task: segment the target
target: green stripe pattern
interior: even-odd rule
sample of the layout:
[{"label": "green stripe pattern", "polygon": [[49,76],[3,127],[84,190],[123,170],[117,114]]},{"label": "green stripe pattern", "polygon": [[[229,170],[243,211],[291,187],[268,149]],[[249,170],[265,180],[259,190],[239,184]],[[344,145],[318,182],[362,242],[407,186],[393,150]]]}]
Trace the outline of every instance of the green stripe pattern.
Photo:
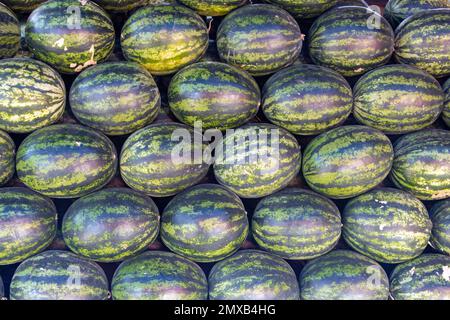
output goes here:
[{"label": "green stripe pattern", "polygon": [[56,234],[57,213],[56,208],[51,200],[26,188],[18,187],[0,189],[0,265],[5,265],[17,263],[45,249],[52,241]]},{"label": "green stripe pattern", "polygon": [[299,56],[302,47],[303,37],[299,27],[295,19],[282,9],[272,5],[264,4],[254,4],[245,6],[234,11],[225,17],[218,28],[217,35],[217,46],[220,57],[223,61],[247,71],[254,76],[260,76],[273,73],[293,63]]},{"label": "green stripe pattern", "polygon": [[312,191],[296,188],[288,188],[262,199],[257,205],[252,218],[252,234],[257,244],[264,250],[287,259],[298,260],[305,260],[318,257],[332,250],[339,240],[341,233],[341,219],[339,210],[332,201]]},{"label": "green stripe pattern", "polygon": [[389,283],[388,278],[384,270],[378,263],[371,259],[358,253],[348,250],[335,250],[323,256],[310,261],[306,265],[301,272],[299,278],[301,293],[300,295],[302,300],[387,300],[389,296]]},{"label": "green stripe pattern", "polygon": [[19,179],[28,187],[38,192],[54,198],[73,198],[82,196],[99,189],[106,185],[115,174],[118,162],[115,148],[111,141],[104,135],[86,127],[74,124],[59,124],[40,129],[27,136],[18,149],[16,160],[16,168]]},{"label": "green stripe pattern", "polygon": [[144,68],[136,63],[128,62],[111,62],[92,67],[81,73],[76,79],[71,87],[69,96],[71,109],[77,119],[83,124],[101,131],[109,135],[122,135],[131,133],[151,123],[158,114],[160,106],[160,94],[157,86],[151,74]]},{"label": "green stripe pattern", "polygon": [[230,257],[217,263],[211,270],[209,276],[209,300],[299,300],[299,288],[295,273],[289,264],[279,257],[259,250],[242,250]]},{"label": "green stripe pattern", "polygon": [[200,15],[207,16],[223,16],[227,14],[231,11],[247,3],[248,0],[180,0],[179,2],[197,11]]},{"label": "green stripe pattern", "polygon": [[389,60],[393,52],[394,46],[394,33],[388,22],[376,12],[363,7],[349,6],[351,7],[339,7],[329,11],[319,17],[314,23],[309,32],[309,53],[314,63],[320,65],[326,66],[335,70],[347,77],[360,75],[379,66],[386,64]]},{"label": "green stripe pattern", "polygon": [[450,126],[450,79],[449,79],[444,83],[443,88],[445,92],[445,98],[443,114],[443,119],[449,128]]},{"label": "green stripe pattern", "polygon": [[214,165],[215,177],[219,183],[229,188],[243,198],[257,198],[271,194],[287,186],[292,179],[299,173],[301,162],[301,152],[300,147],[295,137],[287,131],[274,125],[263,123],[245,125],[229,133],[225,137],[217,146],[215,150],[216,159]]},{"label": "green stripe pattern", "polygon": [[431,236],[431,243],[432,247],[440,251],[445,254],[450,255],[450,199],[446,199],[448,200],[443,200],[437,203],[431,208],[430,215],[433,226]]},{"label": "green stripe pattern", "polygon": [[366,1],[362,0],[338,0],[336,4],[333,7],[333,8],[347,6],[356,6],[369,7],[368,3]]},{"label": "green stripe pattern", "polygon": [[16,133],[27,133],[54,123],[58,121],[62,116],[64,112],[66,100],[66,89],[63,81],[59,74],[53,69],[47,65],[39,61],[27,58],[14,58],[8,59],[0,60],[0,81],[2,85],[0,89],[0,129]]},{"label": "green stripe pattern", "polygon": [[343,236],[347,243],[355,250],[380,262],[387,263],[400,263],[414,258],[420,255],[426,247],[430,238],[432,225],[426,208],[422,202],[409,193],[391,188],[380,188],[361,195],[346,204],[343,214]]},{"label": "green stripe pattern", "polygon": [[77,73],[87,67],[104,61],[109,57],[114,46],[115,34],[113,25],[108,15],[100,6],[89,0],[55,0],[45,2],[32,12],[27,21],[25,31],[25,39],[28,47],[36,58],[49,64],[62,73],[71,74]]},{"label": "green stripe pattern", "polygon": [[120,265],[113,276],[111,287],[112,287],[112,297],[116,300],[206,300],[208,295],[208,285],[206,277],[202,269],[195,263],[185,258],[170,252],[156,251],[148,251],[134,258],[127,260]]},{"label": "green stripe pattern", "polygon": [[64,216],[62,226],[62,232],[66,245],[73,251],[92,260],[103,262],[110,262],[121,261],[142,251],[152,243],[158,235],[160,219],[158,209],[151,198],[139,192],[126,188],[109,188],[91,194],[77,200],[70,206]]},{"label": "green stripe pattern", "polygon": [[149,2],[151,3],[153,1],[151,0],[101,0],[93,0],[98,4],[104,9],[109,11],[118,12],[126,12],[145,5]]},{"label": "green stripe pattern", "polygon": [[0,3],[0,59],[7,58],[14,56],[17,52],[19,48],[20,38],[20,31],[19,22],[15,14],[7,7],[2,3]]},{"label": "green stripe pattern", "polygon": [[26,12],[30,12],[40,5],[42,3],[46,1],[47,0],[3,0],[1,1],[5,4],[15,12],[19,12],[21,13]]},{"label": "green stripe pattern", "polygon": [[[201,140],[201,136],[189,127],[178,123],[157,123],[139,130],[129,137],[125,142],[122,149],[120,161],[120,169],[122,177],[128,186],[138,191],[142,191],[151,196],[160,197],[171,196],[197,183],[204,178],[210,166],[202,160],[203,146]],[[179,159],[173,157],[180,155],[182,152],[184,157]],[[179,141],[178,136],[184,137]]]},{"label": "green stripe pattern", "polygon": [[443,8],[450,8],[450,2],[447,0],[389,0],[385,7],[384,15],[387,19],[393,26],[397,26],[404,20],[417,13],[432,9]]},{"label": "green stripe pattern", "polygon": [[426,71],[437,78],[450,76],[450,9],[433,9],[417,13],[403,21],[396,29],[395,48],[395,57],[398,62],[415,66]]},{"label": "green stripe pattern", "polygon": [[5,132],[0,130],[0,186],[4,185],[11,179],[14,174],[15,170],[15,146],[14,142],[9,135]]},{"label": "green stripe pattern", "polygon": [[303,174],[308,185],[314,190],[334,199],[343,199],[353,197],[363,193],[375,187],[385,179],[391,168],[394,155],[392,145],[388,137],[378,130],[364,126],[351,125],[337,128],[324,133],[313,139],[305,149],[303,161]]},{"label": "green stripe pattern", "polygon": [[233,66],[218,62],[201,62],[189,66],[181,70],[172,78],[168,90],[168,97],[171,110],[179,120],[191,126],[197,121],[201,121],[203,129],[215,128],[222,130],[239,126],[244,124],[254,117],[258,111],[260,103],[260,90],[257,84],[250,74]]},{"label": "green stripe pattern", "polygon": [[437,129],[426,129],[421,131],[402,136],[394,143],[395,158],[390,176],[392,180],[397,187],[413,193],[417,197],[422,200],[438,200],[450,197],[450,131]]},{"label": "green stripe pattern", "polygon": [[10,300],[105,300],[109,298],[108,281],[104,272],[100,266],[94,262],[87,260],[67,251],[54,250],[50,250],[30,258],[21,263],[15,272],[11,282],[10,295]]},{"label": "green stripe pattern", "polygon": [[445,255],[435,254],[425,254],[417,258],[399,265],[395,268],[390,278],[391,282],[390,289],[392,298],[396,300],[450,300],[450,280],[449,276],[450,262],[450,257]]},{"label": "green stripe pattern", "polygon": [[281,7],[298,19],[307,19],[314,18],[318,16],[338,3],[340,1],[334,0],[269,0],[265,1]]},{"label": "green stripe pattern", "polygon": [[352,111],[352,89],[343,76],[333,70],[319,66],[304,64],[300,64],[289,67],[278,72],[267,81],[263,88],[263,95],[262,110],[269,121],[288,130],[296,135],[311,135],[318,134],[341,124],[345,121]]},{"label": "green stripe pattern", "polygon": [[165,208],[161,220],[161,237],[163,242],[171,251],[198,262],[212,262],[221,260],[231,255],[239,249],[246,238],[248,233],[248,225],[247,214],[243,204],[239,197],[224,187],[214,184],[201,184],[188,189],[174,197]]},{"label": "green stripe pattern", "polygon": [[131,15],[124,25],[121,35],[121,45],[125,59],[137,62],[142,65],[154,75],[165,75],[173,73],[185,66],[190,64],[201,58],[206,51],[208,46],[208,33],[206,25],[200,16],[189,8],[179,5],[156,5],[141,8]]},{"label": "green stripe pattern", "polygon": [[354,116],[361,123],[378,129],[388,134],[401,134],[422,129],[433,123],[439,116],[443,108],[444,94],[438,81],[422,70],[411,66],[401,65],[387,65],[374,70],[366,74],[359,79],[354,88]]}]

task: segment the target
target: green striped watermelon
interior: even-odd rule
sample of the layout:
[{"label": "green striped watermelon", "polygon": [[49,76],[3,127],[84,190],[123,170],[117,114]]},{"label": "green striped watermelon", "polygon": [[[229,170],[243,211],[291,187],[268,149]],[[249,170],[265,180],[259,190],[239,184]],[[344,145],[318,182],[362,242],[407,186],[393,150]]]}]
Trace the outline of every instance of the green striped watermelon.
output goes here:
[{"label": "green striped watermelon", "polygon": [[100,5],[103,9],[116,12],[129,11],[141,6],[145,5],[149,1],[147,0],[98,0],[94,0],[96,3]]},{"label": "green striped watermelon", "polygon": [[301,162],[301,152],[300,147],[295,137],[285,130],[270,124],[260,123],[258,124],[248,124],[228,133],[224,139],[217,146],[215,152],[216,157],[214,165],[215,177],[219,183],[229,188],[243,198],[257,198],[271,194],[287,186],[292,179],[299,173]]},{"label": "green striped watermelon", "polygon": [[94,262],[81,258],[70,252],[57,250],[50,250],[30,258],[21,263],[15,272],[11,282],[10,295],[10,300],[103,300],[108,299],[109,295],[108,286],[108,281],[104,272],[99,265]]},{"label": "green striped watermelon", "polygon": [[294,134],[303,135],[317,134],[339,125],[345,121],[352,111],[352,89],[343,76],[333,70],[315,65],[301,64],[283,69],[271,77],[265,84],[263,88],[263,95],[262,110],[269,121],[288,130]]},{"label": "green striped watermelon", "polygon": [[173,198],[165,208],[161,218],[161,237],[163,242],[171,251],[198,262],[212,262],[221,260],[231,255],[239,249],[247,236],[248,230],[247,214],[243,204],[239,197],[224,187],[214,184],[201,184],[184,191]]},{"label": "green striped watermelon", "polygon": [[445,99],[443,114],[443,119],[449,128],[450,126],[450,78],[444,83],[443,87],[446,96]]},{"label": "green striped watermelon", "polygon": [[231,11],[247,3],[248,0],[218,0],[220,1],[214,0],[178,0],[183,4],[195,10],[200,14],[204,16],[222,16],[227,14]]},{"label": "green striped watermelon", "polygon": [[17,263],[45,249],[53,240],[56,234],[57,211],[55,206],[51,200],[26,188],[18,187],[0,189],[0,265],[5,265]]},{"label": "green striped watermelon", "polygon": [[17,133],[27,133],[56,122],[61,118],[64,112],[66,100],[66,90],[63,80],[57,72],[47,65],[39,61],[27,58],[14,58],[8,59],[0,60],[0,81],[2,85],[0,88],[0,129]]},{"label": "green striped watermelon", "polygon": [[198,265],[191,261],[178,255],[169,252],[157,251],[148,251],[138,256],[125,261],[118,267],[113,277],[111,286],[113,299],[118,300],[206,300],[208,295],[208,285],[206,277],[203,271]]},{"label": "green striped watermelon", "polygon": [[217,32],[217,46],[220,58],[230,64],[241,68],[256,76],[271,74],[293,63],[299,56],[302,46],[303,36],[295,19],[282,9],[272,5],[264,4],[255,4],[242,7],[227,15],[221,23]]},{"label": "green striped watermelon", "polygon": [[400,263],[414,258],[420,255],[426,247],[430,238],[432,225],[426,208],[421,201],[416,198],[410,193],[391,188],[380,188],[361,195],[348,202],[343,212],[343,237],[350,246],[357,251],[378,261],[386,263]]},{"label": "green striped watermelon", "polygon": [[[189,127],[178,123],[158,123],[146,127],[136,132],[125,141],[122,149],[120,161],[120,170],[123,179],[130,187],[156,197],[163,197],[173,195],[197,183],[204,178],[210,166],[202,160],[202,138]],[[185,158],[176,158],[182,151]],[[182,136],[182,140],[177,139]]]},{"label": "green striped watermelon", "polygon": [[431,245],[438,250],[445,254],[450,255],[450,198],[439,202],[434,205],[430,211],[430,215],[433,226],[431,236]]},{"label": "green striped watermelon", "polygon": [[95,261],[108,262],[121,261],[142,251],[150,245],[158,235],[160,219],[158,209],[151,198],[131,189],[123,188],[109,188],[91,194],[79,199],[72,204],[64,215],[62,226],[62,232],[66,245],[74,252]]},{"label": "green striped watermelon", "polygon": [[332,201],[312,191],[296,188],[288,188],[262,199],[258,204],[252,218],[252,234],[257,244],[263,249],[287,259],[303,260],[315,258],[332,250],[339,240],[341,233],[341,217],[338,209]]},{"label": "green striped watermelon", "polygon": [[388,278],[384,270],[378,263],[371,259],[358,253],[347,250],[336,250],[308,262],[301,272],[299,278],[301,292],[300,295],[302,300],[387,300],[389,296],[389,283]]},{"label": "green striped watermelon", "polygon": [[15,143],[7,133],[0,130],[0,186],[6,184],[12,177],[15,171]]},{"label": "green striped watermelon", "polygon": [[197,121],[201,121],[203,129],[215,128],[224,130],[242,125],[254,117],[259,109],[260,101],[260,91],[257,83],[248,73],[235,67],[219,62],[201,62],[189,66],[181,70],[172,78],[168,90],[168,97],[171,110],[179,120],[191,126]]},{"label": "green striped watermelon", "polygon": [[445,255],[435,254],[425,254],[415,259],[396,266],[390,278],[391,282],[390,289],[393,299],[398,300],[450,300],[450,257]]},{"label": "green striped watermelon", "polygon": [[0,3],[0,59],[7,58],[14,56],[19,50],[20,38],[20,29],[19,22],[15,14],[7,7],[4,4]]},{"label": "green striped watermelon", "polygon": [[124,55],[127,60],[138,62],[150,71],[153,75],[165,75],[173,73],[185,66],[190,64],[200,59],[207,49],[208,45],[208,33],[206,25],[202,18],[192,10],[183,6],[177,5],[156,5],[141,8],[131,15],[123,27],[121,35],[121,45]]},{"label": "green striped watermelon", "polygon": [[140,65],[130,62],[110,62],[89,68],[78,76],[71,87],[69,96],[71,109],[77,119],[83,124],[99,130],[109,135],[121,135],[131,133],[151,123],[158,114],[160,106],[160,94],[157,86],[150,73]]},{"label": "green striped watermelon", "polygon": [[335,4],[333,8],[347,6],[356,6],[369,7],[368,3],[366,1],[362,0],[338,0],[336,4]]},{"label": "green striped watermelon", "polygon": [[313,139],[305,149],[303,161],[303,174],[308,185],[314,190],[334,199],[341,199],[353,197],[363,193],[375,187],[385,179],[391,168],[394,155],[392,145],[388,137],[378,130],[369,127],[352,125],[337,128],[324,133]]},{"label": "green striped watermelon", "polygon": [[436,77],[444,77],[450,75],[450,47],[448,44],[450,40],[450,9],[434,9],[432,10],[427,10],[417,13],[403,21],[396,29],[395,48],[395,57],[398,62],[416,66],[428,72]]},{"label": "green striped watermelon", "polygon": [[54,198],[73,198],[82,196],[101,188],[108,183],[115,174],[117,165],[116,149],[110,140],[102,134],[86,127],[74,124],[59,124],[40,129],[27,136],[18,148],[16,160],[16,168],[19,179],[30,188],[41,193]]},{"label": "green striped watermelon", "polygon": [[413,193],[418,198],[424,200],[438,200],[450,197],[450,131],[435,129],[425,130],[405,135],[398,139],[394,145],[395,156],[391,173],[391,179],[397,187]]},{"label": "green striped watermelon", "polygon": [[281,7],[286,10],[298,19],[306,19],[313,18],[318,16],[338,3],[338,0],[267,0],[265,1]]},{"label": "green striped watermelon", "polygon": [[30,12],[40,5],[42,3],[46,1],[47,0],[2,0],[3,3],[16,12]]},{"label": "green striped watermelon", "polygon": [[384,15],[390,23],[394,26],[396,26],[402,22],[402,21],[416,13],[421,12],[432,9],[441,8],[450,8],[450,2],[447,0],[389,0],[385,7],[384,11]]},{"label": "green striped watermelon", "polygon": [[386,64],[389,60],[394,49],[394,34],[392,29],[388,22],[376,12],[364,7],[354,6],[336,8],[327,12],[318,18],[314,23],[309,32],[309,53],[314,63],[332,68],[345,76],[357,76],[377,67]]},{"label": "green striped watermelon", "polygon": [[257,250],[242,250],[230,257],[217,263],[211,270],[209,276],[209,296],[210,300],[299,300],[299,288],[295,273],[289,264],[282,259],[274,255]]},{"label": "green striped watermelon", "polygon": [[439,116],[443,108],[444,94],[439,82],[429,74],[415,67],[403,65],[387,65],[374,70],[361,77],[354,87],[354,109],[353,113],[356,119],[361,123],[378,129],[389,134],[400,134],[422,129],[433,123]]},{"label": "green striped watermelon", "polygon": [[70,74],[79,72],[87,67],[104,61],[109,57],[114,46],[115,36],[113,25],[108,15],[103,9],[93,2],[88,0],[52,0],[44,3],[32,12],[27,21],[25,31],[25,39],[28,47],[35,57],[51,65],[60,72]]}]

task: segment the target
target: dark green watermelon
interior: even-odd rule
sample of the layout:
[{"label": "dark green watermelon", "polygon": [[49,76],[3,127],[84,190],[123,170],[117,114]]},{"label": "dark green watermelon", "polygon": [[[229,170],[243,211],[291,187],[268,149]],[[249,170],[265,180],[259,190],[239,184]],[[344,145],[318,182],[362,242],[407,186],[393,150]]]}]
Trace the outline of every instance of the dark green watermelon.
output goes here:
[{"label": "dark green watermelon", "polygon": [[208,45],[208,33],[206,24],[201,17],[189,8],[179,5],[155,5],[141,8],[131,15],[123,27],[121,35],[121,45],[125,59],[136,62],[142,65],[154,75],[165,75],[173,73],[185,66],[190,64],[200,59],[207,49]]},{"label": "dark green watermelon", "polygon": [[213,0],[179,0],[179,2],[195,10],[200,14],[204,16],[222,16],[227,14],[231,11],[247,3],[248,0],[219,0],[221,1]]},{"label": "dark green watermelon", "polygon": [[305,19],[314,18],[318,16],[324,12],[338,3],[338,0],[269,0],[265,1],[281,7],[286,10],[291,14],[298,19]]},{"label": "dark green watermelon", "polygon": [[19,179],[30,188],[41,193],[54,198],[73,198],[82,196],[99,189],[106,185],[115,175],[118,161],[115,147],[107,137],[100,133],[86,127],[74,124],[59,124],[40,129],[27,136],[18,148],[16,160],[16,168]]},{"label": "dark green watermelon", "polygon": [[308,33],[309,45],[309,53],[312,59],[315,64],[322,65],[333,69],[345,76],[355,76],[363,74],[372,69],[385,64],[389,61],[394,49],[394,33],[388,22],[376,12],[366,8],[357,6],[346,6],[336,8],[325,13],[316,20]]},{"label": "dark green watermelon", "polygon": [[0,130],[0,186],[6,184],[12,177],[15,171],[15,146],[14,142],[11,138],[7,133]]},{"label": "dark green watermelon", "polygon": [[431,245],[438,250],[445,254],[450,255],[450,198],[439,202],[434,205],[430,211],[430,215],[433,226],[431,236]]},{"label": "dark green watermelon", "polygon": [[301,272],[299,278],[301,292],[300,297],[304,300],[387,300],[389,297],[389,280],[383,268],[375,261],[367,257],[355,252],[347,250],[336,250],[308,262]]},{"label": "dark green watermelon", "polygon": [[0,59],[7,58],[11,57],[15,55],[19,49],[20,39],[20,29],[19,22],[15,14],[6,6],[2,3],[0,3]]},{"label": "dark green watermelon", "polygon": [[443,108],[444,94],[439,82],[426,72],[412,66],[400,65],[388,65],[376,69],[366,74],[360,78],[354,87],[354,107],[353,114],[360,123],[376,128],[388,134],[400,134],[422,129],[432,124],[439,116]]},{"label": "dark green watermelon", "polygon": [[10,300],[105,300],[109,298],[108,281],[104,272],[99,265],[94,262],[81,258],[70,252],[57,250],[50,250],[30,258],[21,263],[15,272],[11,282],[10,295]]},{"label": "dark green watermelon", "polygon": [[215,264],[211,270],[209,276],[209,300],[299,300],[299,288],[295,273],[289,264],[279,257],[257,250],[242,250],[230,257]]},{"label": "dark green watermelon", "polygon": [[341,236],[341,217],[338,209],[332,201],[312,191],[296,188],[288,188],[262,199],[257,205],[252,218],[252,234],[257,244],[263,249],[271,253],[276,254],[286,259],[305,260],[314,258],[324,254],[333,249]]},{"label": "dark green watermelon", "polygon": [[160,218],[158,209],[151,198],[139,192],[126,188],[109,188],[91,194],[77,200],[71,205],[65,214],[62,225],[62,232],[66,245],[74,252],[95,261],[108,262],[121,261],[142,251],[150,245],[158,235]]},{"label": "dark green watermelon", "polygon": [[78,76],[71,87],[69,96],[71,109],[77,119],[83,124],[99,130],[109,135],[121,135],[131,133],[151,123],[158,114],[160,106],[160,94],[157,86],[150,73],[140,65],[130,62],[110,62],[89,68]]},{"label": "dark green watermelon", "polygon": [[191,261],[178,255],[169,252],[157,251],[148,251],[138,256],[125,261],[117,269],[113,277],[111,286],[113,299],[118,300],[206,300],[208,295],[208,285],[206,277],[203,271],[198,265]]},{"label": "dark green watermelon", "polygon": [[113,25],[108,15],[100,6],[89,0],[52,0],[44,3],[32,12],[27,21],[25,31],[26,44],[35,57],[51,65],[60,72],[71,74],[80,72],[86,67],[100,63],[107,59],[110,55],[114,46],[115,36]]},{"label": "dark green watermelon", "polygon": [[370,127],[352,125],[337,128],[324,133],[313,139],[305,149],[303,161],[303,174],[308,185],[314,190],[331,198],[338,199],[350,198],[363,193],[375,187],[385,179],[391,168],[394,155],[391,142],[383,133]]},{"label": "dark green watermelon", "polygon": [[385,7],[384,11],[384,15],[390,23],[394,26],[396,26],[402,22],[402,21],[416,13],[421,12],[432,9],[443,8],[450,8],[450,2],[447,0],[389,0]]},{"label": "dark green watermelon", "polygon": [[443,87],[446,96],[444,105],[443,116],[444,122],[448,125],[446,126],[450,127],[450,79],[449,79],[444,83]]},{"label": "dark green watermelon", "polygon": [[450,131],[437,129],[427,129],[402,136],[395,142],[394,147],[395,156],[391,173],[390,175],[391,179],[397,187],[413,193],[418,198],[424,200],[438,200],[450,197]]},{"label": "dark green watermelon", "polygon": [[427,10],[417,13],[403,21],[396,29],[395,48],[395,58],[400,63],[412,65],[424,70],[436,77],[445,77],[450,75],[450,9],[435,9],[431,10]]},{"label": "dark green watermelon", "polygon": [[337,0],[337,2],[333,7],[333,8],[347,6],[356,6],[369,7],[368,3],[366,1],[362,0]]},{"label": "dark green watermelon", "polygon": [[281,8],[272,5],[264,4],[254,4],[245,6],[234,11],[225,17],[218,28],[217,35],[217,46],[220,57],[224,61],[247,71],[254,76],[259,76],[273,73],[293,63],[298,57],[302,48],[303,36],[297,23],[294,18]]},{"label": "dark green watermelon", "polygon": [[343,76],[333,70],[323,67],[305,64],[299,64],[284,69],[273,75],[265,84],[263,88],[263,95],[262,110],[269,121],[288,130],[294,134],[303,135],[309,135],[318,134],[343,123],[352,112],[352,89]]},{"label": "dark green watermelon", "polygon": [[12,188],[0,188],[0,265],[5,265],[17,263],[45,249],[52,241],[56,234],[57,213],[56,208],[51,200],[26,188],[18,187]]},{"label": "dark green watermelon", "polygon": [[168,97],[171,110],[179,120],[191,126],[197,121],[201,121],[203,130],[214,128],[222,130],[239,126],[247,122],[255,116],[259,108],[260,102],[260,90],[254,79],[246,72],[235,67],[219,62],[201,62],[188,66],[180,71],[172,78],[168,90]]},{"label": "dark green watermelon", "polygon": [[3,3],[16,12],[21,12],[19,13],[26,12],[30,12],[40,5],[42,3],[46,1],[47,0],[2,0]]},{"label": "dark green watermelon", "polygon": [[435,254],[425,254],[415,259],[396,266],[390,277],[391,282],[390,287],[392,298],[396,300],[450,300],[450,257],[445,255]]}]

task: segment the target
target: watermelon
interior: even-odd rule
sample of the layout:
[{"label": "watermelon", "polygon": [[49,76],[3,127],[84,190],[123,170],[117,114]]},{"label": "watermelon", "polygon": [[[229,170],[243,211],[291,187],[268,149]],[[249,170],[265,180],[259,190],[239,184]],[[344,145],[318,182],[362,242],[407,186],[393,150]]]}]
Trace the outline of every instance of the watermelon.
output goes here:
[{"label": "watermelon", "polygon": [[437,254],[425,254],[415,259],[396,266],[390,277],[391,282],[390,289],[393,299],[398,300],[450,300],[450,278],[449,274],[450,268],[450,257],[445,255]]},{"label": "watermelon", "polygon": [[57,211],[55,206],[51,200],[26,188],[18,187],[0,189],[0,265],[5,265],[17,263],[45,249],[52,241],[56,234]]},{"label": "watermelon", "polygon": [[20,39],[20,29],[19,22],[15,14],[7,7],[4,4],[0,3],[0,59],[12,57],[17,53],[19,49]]},{"label": "watermelon", "polygon": [[400,65],[388,65],[376,69],[362,76],[354,87],[354,116],[361,123],[378,129],[389,134],[400,134],[422,129],[433,123],[439,116],[443,108],[444,94],[439,82],[426,72],[412,66]]},{"label": "watermelon", "polygon": [[281,7],[286,10],[298,19],[305,19],[314,18],[318,16],[324,12],[338,3],[338,0],[267,0],[265,1]]},{"label": "watermelon", "polygon": [[303,135],[309,135],[318,134],[341,124],[345,121],[352,111],[352,89],[345,79],[338,73],[328,68],[305,64],[300,64],[283,69],[271,77],[265,84],[263,88],[263,95],[262,110],[269,121],[288,130],[294,134]]},{"label": "watermelon", "polygon": [[334,199],[343,199],[357,196],[375,187],[387,177],[391,168],[394,155],[392,145],[388,137],[378,130],[364,126],[351,125],[337,128],[324,133],[313,139],[305,149],[303,161],[303,174],[308,185],[314,190]]},{"label": "watermelon", "polygon": [[235,67],[219,62],[201,62],[189,66],[181,70],[172,78],[168,90],[168,97],[171,110],[179,120],[191,126],[197,121],[201,121],[203,129],[215,128],[224,130],[242,125],[255,116],[259,108],[260,102],[260,90],[254,79],[246,72]]},{"label": "watermelon", "polygon": [[243,198],[257,198],[271,194],[287,186],[292,179],[299,173],[301,162],[301,152],[300,147],[295,137],[285,130],[270,124],[261,123],[257,124],[249,124],[228,132],[223,141],[219,142],[215,151],[214,174],[219,183],[229,188]]},{"label": "watermelon", "polygon": [[395,57],[398,62],[415,66],[424,70],[438,78],[445,77],[450,75],[450,47],[448,44],[450,40],[450,9],[432,9],[419,12],[403,21],[396,29],[395,48]]},{"label": "watermelon", "polygon": [[15,171],[15,146],[14,142],[11,138],[7,133],[0,130],[0,186],[6,184],[12,177]]},{"label": "watermelon", "polygon": [[0,129],[16,133],[27,133],[56,122],[61,118],[64,112],[66,99],[66,90],[63,80],[57,72],[47,65],[39,61],[27,58],[14,58],[8,59],[0,60],[0,81],[2,85],[0,88]]},{"label": "watermelon", "polygon": [[163,242],[171,251],[198,262],[212,262],[221,260],[231,255],[239,249],[247,236],[248,230],[247,214],[243,204],[239,197],[224,187],[214,184],[201,184],[187,189],[173,198],[165,208],[161,218],[161,238]]},{"label": "watermelon", "polygon": [[289,264],[282,259],[274,255],[257,250],[242,250],[230,257],[215,264],[211,270],[209,276],[209,296],[210,300],[299,300],[299,288],[295,273]]},{"label": "watermelon", "polygon": [[42,3],[46,1],[47,0],[2,0],[3,3],[16,12],[30,12],[40,5]]},{"label": "watermelon", "polygon": [[195,263],[185,258],[170,252],[156,251],[148,251],[138,256],[125,261],[117,268],[113,277],[111,286],[113,299],[118,300],[206,300],[208,295],[208,285],[206,277],[202,269]]},{"label": "watermelon", "polygon": [[400,263],[414,258],[420,255],[426,247],[430,238],[432,225],[426,208],[421,201],[416,198],[410,193],[391,188],[380,188],[356,197],[348,202],[343,212],[343,237],[350,246],[357,251],[380,262],[389,263]]},{"label": "watermelon", "polygon": [[227,14],[231,11],[247,3],[248,0],[219,0],[221,1],[213,0],[179,0],[179,2],[195,10],[200,14],[204,16],[222,16]]},{"label": "watermelon", "polygon": [[338,0],[336,4],[333,7],[333,8],[347,6],[360,6],[368,8],[369,6],[367,2],[363,0]]},{"label": "watermelon", "polygon": [[27,21],[25,29],[25,38],[27,46],[36,58],[49,64],[62,73],[72,74],[77,73],[87,67],[104,61],[109,57],[114,46],[115,36],[113,25],[108,15],[103,9],[93,2],[88,0],[52,0],[42,4],[32,12]]},{"label": "watermelon", "polygon": [[237,9],[225,17],[221,23],[217,31],[217,47],[221,59],[230,64],[241,68],[256,76],[271,74],[293,63],[299,56],[302,46],[303,36],[295,19],[282,9],[272,5],[264,4],[254,4]]},{"label": "watermelon", "polygon": [[[202,138],[189,127],[178,123],[158,123],[146,127],[137,131],[126,140],[123,146],[120,159],[120,169],[122,177],[128,186],[139,191],[143,191],[149,195],[157,197],[171,196],[197,183],[204,178],[210,166],[202,160]],[[182,137],[180,141],[176,138]],[[183,153],[179,159],[180,153]]]},{"label": "watermelon", "polygon": [[395,142],[394,147],[395,156],[392,169],[390,176],[392,181],[397,187],[413,193],[417,197],[422,200],[438,200],[450,197],[450,131],[437,129],[431,129],[429,130],[424,130],[402,136]]},{"label": "watermelon", "polygon": [[190,64],[200,59],[207,49],[208,45],[208,31],[205,23],[200,16],[190,9],[180,5],[155,5],[141,8],[131,15],[123,27],[121,35],[121,45],[124,56],[128,60],[137,62],[142,65],[154,75],[165,75],[173,73],[185,66]]},{"label": "watermelon", "polygon": [[30,258],[21,263],[15,272],[11,282],[10,295],[10,300],[105,300],[109,298],[108,281],[104,272],[99,265],[94,262],[87,260],[67,251],[54,250],[50,250]]},{"label": "watermelon", "polygon": [[443,119],[449,128],[450,126],[450,78],[444,83],[443,87],[446,95],[445,100],[443,114]]},{"label": "watermelon", "polygon": [[86,127],[74,124],[59,124],[40,129],[27,136],[18,148],[16,160],[16,168],[19,179],[28,187],[42,194],[55,198],[73,198],[82,196],[99,189],[106,185],[115,174],[117,165],[117,157],[115,148],[111,141],[104,135]]},{"label": "watermelon", "polygon": [[376,12],[364,7],[356,6],[346,6],[342,7],[338,7],[325,13],[316,19],[309,32],[309,53],[314,63],[331,68],[348,77],[355,76],[363,74],[372,69],[385,64],[389,61],[394,49],[394,33],[388,22]]},{"label": "watermelon", "polygon": [[299,277],[301,291],[300,295],[302,300],[387,300],[389,296],[389,283],[388,278],[384,270],[378,263],[371,259],[358,253],[347,250],[335,250],[325,255],[310,261],[306,265],[302,270]]},{"label": "watermelon", "polygon": [[152,199],[139,192],[125,188],[109,188],[91,194],[77,200],[71,205],[65,214],[62,225],[62,232],[66,245],[74,252],[95,261],[108,262],[121,261],[142,251],[150,245],[158,235],[160,219],[158,209]]},{"label": "watermelon", "polygon": [[402,21],[416,13],[421,12],[432,9],[441,8],[450,8],[450,2],[447,0],[389,0],[385,7],[384,11],[384,15],[390,23],[394,26],[396,26],[402,22]]},{"label": "watermelon", "polygon": [[431,236],[431,245],[438,250],[445,254],[450,255],[450,199],[449,199],[438,202],[432,208],[430,212],[431,219],[433,226]]},{"label": "watermelon", "polygon": [[81,123],[99,130],[109,135],[122,135],[131,133],[151,123],[158,114],[160,106],[160,94],[157,86],[150,73],[140,65],[130,62],[111,62],[95,66],[84,71],[75,80],[70,90],[69,98],[72,112]]},{"label": "watermelon", "polygon": [[311,259],[322,255],[332,250],[339,240],[341,233],[341,219],[339,210],[332,201],[312,191],[296,188],[288,188],[262,199],[257,205],[252,218],[252,234],[257,244],[264,250],[282,257],[286,259],[299,260]]},{"label": "watermelon", "polygon": [[124,12],[129,11],[146,4],[147,0],[137,0],[139,1],[133,0],[93,0],[98,4],[104,9],[109,11],[120,12]]}]

